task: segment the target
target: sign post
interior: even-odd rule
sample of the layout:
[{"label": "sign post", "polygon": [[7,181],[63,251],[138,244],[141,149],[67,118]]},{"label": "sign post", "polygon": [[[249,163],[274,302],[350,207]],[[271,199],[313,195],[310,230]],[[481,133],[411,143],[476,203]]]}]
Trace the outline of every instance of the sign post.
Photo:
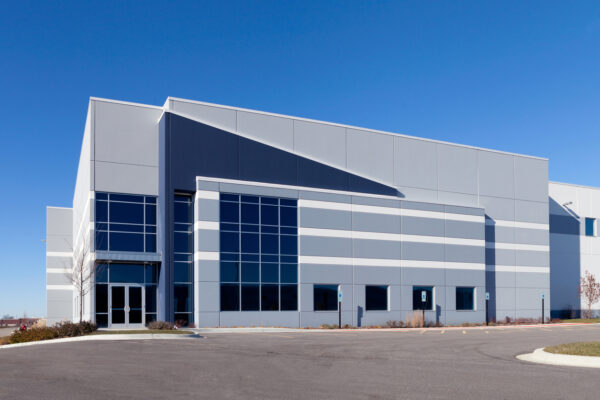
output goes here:
[{"label": "sign post", "polygon": [[486,326],[490,325],[489,324],[489,292],[486,292],[485,298],[485,302],[486,306],[485,310]]},{"label": "sign post", "polygon": [[427,293],[424,289],[423,291],[421,291],[422,310],[423,323],[423,327],[425,327],[425,309],[426,303]]},{"label": "sign post", "polygon": [[339,312],[338,319],[338,328],[342,329],[341,328],[341,315],[343,295],[342,292],[341,287],[339,287],[338,290],[338,314]]},{"label": "sign post", "polygon": [[544,324],[544,305],[545,295],[546,294],[542,293],[542,298],[541,296],[542,300],[542,324]]}]

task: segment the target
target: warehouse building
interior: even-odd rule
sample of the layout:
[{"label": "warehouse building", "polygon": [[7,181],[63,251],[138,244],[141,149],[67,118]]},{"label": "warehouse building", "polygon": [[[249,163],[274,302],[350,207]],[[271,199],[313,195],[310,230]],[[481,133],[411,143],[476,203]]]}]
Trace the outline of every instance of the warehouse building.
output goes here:
[{"label": "warehouse building", "polygon": [[[222,326],[277,326],[306,327],[337,322],[340,295],[342,323],[362,327],[392,320],[405,320],[412,311],[425,309],[426,320],[446,324],[484,321],[487,295],[490,318],[540,318],[544,298],[546,313],[580,309],[579,300],[550,276],[553,269],[578,281],[580,265],[551,261],[551,245],[567,236],[570,247],[577,234],[549,234],[559,215],[569,210],[561,190],[569,185],[550,184],[551,193],[557,192],[557,200],[549,199],[548,159],[509,153],[312,120],[168,97],[163,107],[91,98],[87,115],[72,208],[47,208],[47,313],[50,323],[79,316],[79,294],[66,275],[83,253],[91,280],[83,301],[83,316],[109,328],[145,326],[151,320],[166,320],[203,327]],[[558,258],[579,252],[561,247]],[[554,292],[560,308],[554,307]]]}]

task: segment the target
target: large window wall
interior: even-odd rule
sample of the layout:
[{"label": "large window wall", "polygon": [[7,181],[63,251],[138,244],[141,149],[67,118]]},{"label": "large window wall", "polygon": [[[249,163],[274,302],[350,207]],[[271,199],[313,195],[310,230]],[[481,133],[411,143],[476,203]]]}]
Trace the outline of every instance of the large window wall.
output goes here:
[{"label": "large window wall", "polygon": [[183,194],[175,194],[174,201],[174,245],[173,296],[174,318],[175,322],[182,325],[186,325],[192,322],[193,318],[193,207],[193,203],[191,195]]},{"label": "large window wall", "polygon": [[220,291],[221,311],[298,311],[298,269],[297,200],[280,198],[222,193],[220,199]]},{"label": "large window wall", "polygon": [[156,197],[152,196],[132,195],[96,192],[95,197],[95,251],[120,251],[143,252],[156,252],[156,222],[157,218]]}]

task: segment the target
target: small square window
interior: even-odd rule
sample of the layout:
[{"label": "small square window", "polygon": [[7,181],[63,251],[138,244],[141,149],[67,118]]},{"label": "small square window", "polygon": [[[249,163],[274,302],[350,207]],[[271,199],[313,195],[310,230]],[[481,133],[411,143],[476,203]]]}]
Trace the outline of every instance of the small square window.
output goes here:
[{"label": "small square window", "polygon": [[366,310],[369,311],[388,311],[388,286],[374,286],[365,286]]},{"label": "small square window", "polygon": [[[421,309],[429,310],[433,310],[433,287],[429,286],[413,286],[413,310],[423,310]],[[425,294],[425,301],[423,301],[423,291]]]},{"label": "small square window", "polygon": [[470,287],[456,287],[456,310],[474,310],[474,288]]},{"label": "small square window", "polygon": [[596,236],[596,219],[594,218],[585,218],[585,235],[588,236]]}]

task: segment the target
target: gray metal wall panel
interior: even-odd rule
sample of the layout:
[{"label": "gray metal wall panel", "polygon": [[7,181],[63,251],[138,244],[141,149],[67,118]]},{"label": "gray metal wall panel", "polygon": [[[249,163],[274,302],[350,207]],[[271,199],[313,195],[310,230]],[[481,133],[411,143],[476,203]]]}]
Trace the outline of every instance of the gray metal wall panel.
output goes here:
[{"label": "gray metal wall panel", "polygon": [[400,187],[410,187],[437,190],[438,181],[436,144],[432,142],[401,137],[394,137],[394,174],[395,184]]},{"label": "gray metal wall panel", "polygon": [[[220,274],[219,276],[220,268],[219,261],[211,260],[197,260],[194,262],[195,266],[195,271],[194,282],[220,282]],[[219,302],[219,298],[210,299],[211,302]]]},{"label": "gray metal wall panel", "polygon": [[449,237],[470,239],[474,239],[485,240],[485,226],[482,220],[481,223],[461,221],[449,220],[445,220],[445,236]]},{"label": "gray metal wall panel", "polygon": [[352,215],[350,212],[334,210],[328,210],[299,207],[299,227],[321,228],[328,229],[347,230],[351,230],[352,224]]},{"label": "gray metal wall panel", "polygon": [[510,199],[514,198],[515,191],[514,178],[515,180],[514,167],[514,155],[503,154],[486,151],[478,151],[479,175],[479,195],[501,197]]},{"label": "gray metal wall panel", "polygon": [[363,258],[397,259],[400,259],[401,246],[401,242],[376,240],[353,239],[353,251],[354,257]]},{"label": "gray metal wall panel", "polygon": [[354,231],[378,232],[385,233],[400,233],[400,216],[378,214],[358,213],[352,213],[352,227]]},{"label": "gray metal wall panel", "polygon": [[346,135],[345,128],[334,126],[295,120],[294,123],[294,150],[301,154],[307,155],[316,160],[326,162],[333,166],[344,168],[346,167]]},{"label": "gray metal wall panel", "polygon": [[514,231],[515,242],[517,243],[537,245],[549,245],[549,234],[547,230],[530,229],[520,228],[515,228]]},{"label": "gray metal wall panel", "polygon": [[195,103],[191,103],[173,100],[172,106],[172,110],[188,115],[206,123],[235,132],[237,127],[236,116],[236,111],[234,110],[220,107],[209,106]]},{"label": "gray metal wall panel", "polygon": [[300,277],[302,284],[352,284],[353,280],[353,270],[352,266],[338,265],[301,264],[300,265]]},{"label": "gray metal wall panel", "polygon": [[352,196],[333,193],[327,193],[315,191],[307,191],[299,190],[299,198],[302,199],[321,201],[325,201],[341,203],[348,203],[348,204],[352,202]]},{"label": "gray metal wall panel", "polygon": [[262,114],[253,113],[249,112],[237,111],[237,132],[258,140],[267,142],[268,143],[287,150],[294,150],[294,133],[293,120],[287,118],[283,118]]},{"label": "gray metal wall panel", "polygon": [[485,225],[485,240],[492,243],[496,242],[503,243],[515,243],[515,228],[489,225]]},{"label": "gray metal wall panel", "polygon": [[524,157],[515,157],[515,199],[526,200],[548,203],[548,160],[543,160]]},{"label": "gray metal wall panel", "polygon": [[494,271],[490,273],[495,275],[494,276],[493,280],[495,283],[496,288],[503,287],[507,287],[514,288],[516,284],[516,272],[498,271]]},{"label": "gray metal wall panel", "polygon": [[400,283],[401,273],[400,268],[386,267],[374,267],[354,266],[354,281],[355,285],[399,285]]},{"label": "gray metal wall panel", "polygon": [[352,196],[352,204],[366,205],[386,207],[397,208],[401,208],[402,201],[394,199],[379,198],[356,196]]},{"label": "gray metal wall panel", "polygon": [[442,191],[438,191],[438,201],[442,203],[463,205],[475,207],[480,205],[479,204],[477,195]]},{"label": "gray metal wall panel", "polygon": [[505,249],[493,249],[487,248],[485,252],[486,254],[486,264],[491,265],[503,265],[508,266],[515,265],[516,258],[515,254],[515,250]]},{"label": "gray metal wall panel", "polygon": [[443,237],[445,230],[445,221],[440,219],[436,219],[402,216],[401,219],[401,232],[404,234],[418,235],[433,236],[438,236]]},{"label": "gray metal wall panel", "polygon": [[378,134],[352,129],[346,129],[346,136],[347,158],[347,168],[364,176],[372,178],[390,185],[394,185],[394,140],[393,136]]},{"label": "gray metal wall panel", "polygon": [[215,230],[206,230],[200,229],[194,231],[194,249],[197,251],[219,251],[219,231]]},{"label": "gray metal wall panel", "polygon": [[426,211],[445,212],[445,206],[441,204],[429,203],[424,202],[406,201],[402,201],[401,204],[402,208],[406,209]]},{"label": "gray metal wall panel", "polygon": [[403,260],[440,261],[444,261],[444,244],[424,243],[402,242],[401,252]]},{"label": "gray metal wall panel", "polygon": [[196,220],[201,221],[207,221],[218,222],[219,218],[220,208],[218,200],[212,200],[199,198],[194,201],[195,212],[195,216]]},{"label": "gray metal wall panel", "polygon": [[497,310],[509,310],[513,313],[509,315],[513,315],[516,307],[516,291],[515,287],[496,287],[496,296],[495,301]]},{"label": "gray metal wall panel", "polygon": [[196,190],[215,191],[219,192],[219,186],[220,186],[219,182],[209,181],[197,179],[196,182]]},{"label": "gray metal wall panel", "polygon": [[[459,270],[449,269],[446,271],[445,282],[446,287],[474,287],[478,286],[481,287],[485,286],[485,271],[463,270]],[[455,289],[452,293],[452,297],[455,298]]]},{"label": "gray metal wall panel", "polygon": [[517,287],[524,288],[539,288],[548,290],[550,285],[549,277],[548,273],[517,272],[516,275],[516,283]]},{"label": "gray metal wall panel", "polygon": [[484,207],[486,213],[491,219],[496,220],[506,220],[510,221],[514,220],[515,214],[515,201],[511,199],[507,199],[494,197],[480,196],[479,199],[480,206]]},{"label": "gray metal wall panel", "polygon": [[459,214],[468,215],[480,216],[484,216],[485,212],[484,208],[466,207],[450,205],[446,205],[444,208],[447,213]]},{"label": "gray metal wall panel", "polygon": [[299,327],[299,320],[300,316],[298,312],[290,311],[282,311],[254,312],[247,311],[243,312],[220,312],[220,326],[223,327],[249,326],[272,327]]},{"label": "gray metal wall panel", "polygon": [[158,196],[158,167],[108,162],[95,161],[95,191],[101,191],[123,193],[153,195]]},{"label": "gray metal wall panel", "polygon": [[475,195],[478,193],[477,189],[477,176],[478,172],[477,161],[477,150],[456,146],[437,143],[438,161],[438,190],[448,192],[453,192],[471,194]]},{"label": "gray metal wall panel", "polygon": [[445,261],[454,262],[482,263],[485,263],[485,251],[483,247],[475,246],[449,245],[447,243],[445,246]]},{"label": "gray metal wall panel", "polygon": [[538,223],[549,224],[548,203],[515,200],[515,220],[517,221]]},{"label": "gray metal wall panel", "polygon": [[198,304],[198,312],[220,312],[220,291],[219,282],[214,282],[198,281],[194,283],[198,289],[196,292],[199,296],[198,300],[196,304]]},{"label": "gray metal wall panel", "polygon": [[49,285],[70,285],[72,284],[70,278],[70,276],[65,273],[64,274],[58,273],[47,273],[46,276],[46,284]]},{"label": "gray metal wall panel", "polygon": [[524,250],[517,250],[515,254],[516,256],[515,263],[519,266],[530,266],[545,267],[549,266],[549,252],[536,251]]},{"label": "gray metal wall panel", "polygon": [[[403,286],[442,286],[445,284],[445,274],[446,270],[434,268],[401,268],[401,281]],[[412,287],[411,287],[409,291],[410,298],[412,299]],[[408,308],[412,307],[412,300],[408,305]]]},{"label": "gray metal wall panel", "polygon": [[322,237],[300,236],[299,239],[299,255],[308,256],[318,256],[341,257],[352,257],[352,239],[340,238]]}]

